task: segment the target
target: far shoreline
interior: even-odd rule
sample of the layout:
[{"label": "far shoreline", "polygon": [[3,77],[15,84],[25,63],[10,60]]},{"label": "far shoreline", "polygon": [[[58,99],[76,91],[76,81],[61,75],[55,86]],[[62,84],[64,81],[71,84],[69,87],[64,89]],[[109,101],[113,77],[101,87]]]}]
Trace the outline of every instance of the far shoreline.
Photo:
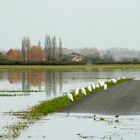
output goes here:
[{"label": "far shoreline", "polygon": [[122,70],[133,69],[140,69],[140,64],[95,64],[93,65],[0,65],[0,70],[109,70],[118,69]]}]

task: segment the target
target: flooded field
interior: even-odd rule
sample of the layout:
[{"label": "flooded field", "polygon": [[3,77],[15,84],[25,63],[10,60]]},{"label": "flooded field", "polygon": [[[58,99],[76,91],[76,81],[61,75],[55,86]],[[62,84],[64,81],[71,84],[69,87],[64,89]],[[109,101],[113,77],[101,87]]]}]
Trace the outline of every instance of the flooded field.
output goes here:
[{"label": "flooded field", "polygon": [[[89,85],[93,80],[95,83],[102,79],[106,80],[108,79],[120,77],[131,77],[136,79],[140,79],[140,70],[110,70],[102,71],[104,70],[92,71],[54,71],[44,70],[40,71],[36,70],[30,71],[0,71],[0,95],[5,94],[5,96],[0,96],[0,136],[4,139],[9,139],[6,137],[2,137],[5,135],[10,134],[9,130],[9,126],[13,125],[17,123],[22,122],[18,117],[11,115],[7,115],[6,112],[10,112],[25,111],[29,108],[37,104],[41,101],[48,100],[66,94],[66,92],[80,87]],[[133,116],[129,117],[127,116],[121,118],[120,122],[116,123],[114,116],[102,116],[105,120],[104,122],[99,119],[95,120],[92,119],[93,114],[80,114],[76,115],[63,113],[61,114],[53,114],[48,116],[27,128],[21,132],[21,136],[18,137],[18,139],[45,139],[53,140],[58,139],[70,139],[68,140],[75,139],[109,139],[115,135],[114,139],[126,138],[126,132],[131,133],[130,135],[131,139],[140,137],[140,125],[136,122],[140,121],[138,116],[133,118]],[[6,96],[6,94],[15,94],[15,96]],[[17,94],[24,95],[22,96],[17,96]],[[112,130],[112,127],[117,127]],[[103,130],[107,127],[106,131]],[[94,133],[97,131],[99,133]]]},{"label": "flooded field", "polygon": [[72,113],[68,114],[62,113],[61,114],[57,113],[58,114],[53,114],[46,117],[39,121],[28,129],[24,131],[18,139],[19,140],[29,139],[36,140],[44,140],[42,139],[55,140],[59,139],[66,140],[79,140],[83,139],[90,140],[139,140],[140,138],[140,117],[136,116],[121,116],[117,121],[114,116],[110,116],[96,115],[96,119],[94,119],[94,114],[82,114]]}]

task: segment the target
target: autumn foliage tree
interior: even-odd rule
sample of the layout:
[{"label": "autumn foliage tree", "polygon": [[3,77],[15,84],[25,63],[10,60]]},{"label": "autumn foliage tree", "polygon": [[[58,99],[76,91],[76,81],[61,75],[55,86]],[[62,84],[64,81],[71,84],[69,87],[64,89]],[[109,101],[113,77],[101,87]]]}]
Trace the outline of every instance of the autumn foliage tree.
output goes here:
[{"label": "autumn foliage tree", "polygon": [[17,60],[18,61],[22,59],[21,53],[20,50],[15,49],[11,49],[6,53],[8,54],[6,54],[9,59],[13,60]]},{"label": "autumn foliage tree", "polygon": [[26,36],[22,39],[21,46],[21,50],[14,49],[10,49],[6,54],[6,58],[8,58],[8,60],[11,64],[10,60],[19,61],[20,61],[19,64],[25,64],[32,61],[39,61],[37,62],[45,61],[45,63],[47,62],[60,61],[63,55],[62,42],[60,38],[59,40],[59,44],[56,43],[58,43],[56,38],[54,35],[51,39],[50,35],[46,35],[45,40],[44,48],[42,47],[41,42],[40,40],[39,40],[37,45],[32,46],[29,37],[26,37]]},{"label": "autumn foliage tree", "polygon": [[42,47],[38,46],[32,46],[30,50],[29,50],[27,55],[27,59],[31,61],[41,61],[45,60],[44,49]]}]

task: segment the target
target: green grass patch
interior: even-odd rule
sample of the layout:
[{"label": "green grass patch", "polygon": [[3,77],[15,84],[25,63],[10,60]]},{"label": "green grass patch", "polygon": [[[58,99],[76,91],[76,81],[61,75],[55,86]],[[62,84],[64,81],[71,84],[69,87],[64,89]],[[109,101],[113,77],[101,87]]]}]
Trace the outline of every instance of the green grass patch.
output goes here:
[{"label": "green grass patch", "polygon": [[0,94],[0,97],[10,96],[8,97],[17,96],[29,96],[31,94]]},{"label": "green grass patch", "polygon": [[2,65],[0,66],[0,70],[23,70],[21,71],[26,70],[104,70],[119,69],[140,69],[140,64],[107,64],[105,65]]},{"label": "green grass patch", "polygon": [[100,120],[100,121],[104,121],[106,119],[101,117]]},{"label": "green grass patch", "polygon": [[44,91],[32,90],[0,90],[0,92],[46,92]]}]

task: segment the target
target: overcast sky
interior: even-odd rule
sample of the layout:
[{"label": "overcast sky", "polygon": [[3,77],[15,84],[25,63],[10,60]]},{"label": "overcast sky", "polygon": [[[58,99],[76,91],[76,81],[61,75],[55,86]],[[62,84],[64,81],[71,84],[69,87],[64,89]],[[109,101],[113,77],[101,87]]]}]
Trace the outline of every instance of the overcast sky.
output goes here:
[{"label": "overcast sky", "polygon": [[62,38],[64,47],[70,48],[91,47],[96,47],[100,49],[103,49],[111,47],[118,47],[138,49],[140,48],[140,0],[0,0],[0,50],[4,49],[15,48],[20,48],[23,36],[29,36],[31,40],[32,44],[37,44],[39,38],[44,46],[44,39],[46,34],[55,35],[59,38],[60,37]]}]

